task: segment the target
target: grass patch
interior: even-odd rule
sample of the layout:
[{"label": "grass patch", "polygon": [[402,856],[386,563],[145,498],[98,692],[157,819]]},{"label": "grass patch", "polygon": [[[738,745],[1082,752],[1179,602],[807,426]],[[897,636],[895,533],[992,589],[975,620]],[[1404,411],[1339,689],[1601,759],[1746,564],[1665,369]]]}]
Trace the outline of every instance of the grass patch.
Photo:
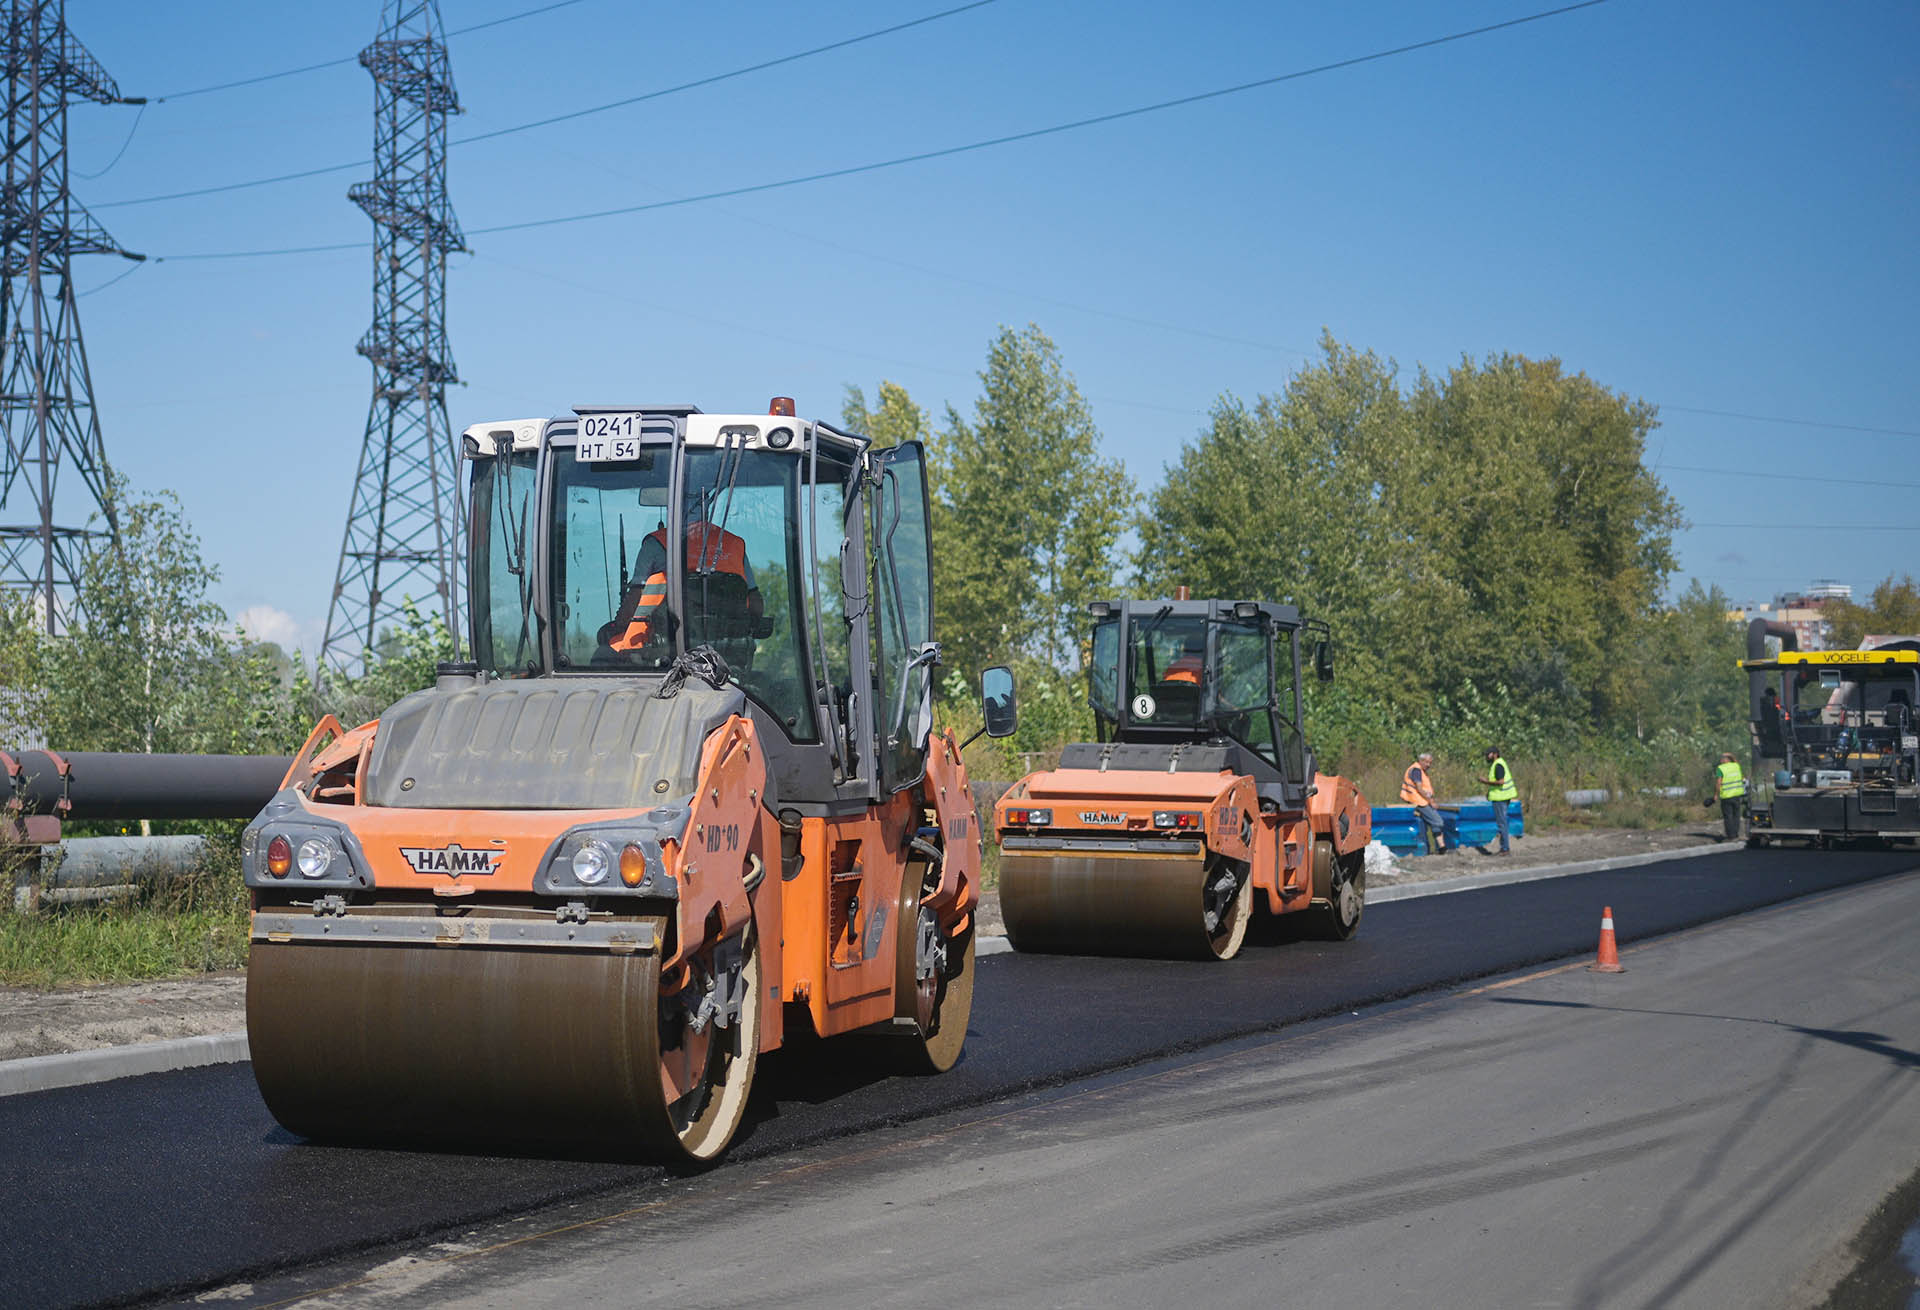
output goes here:
[{"label": "grass patch", "polygon": [[246,962],[249,920],[244,909],[228,912],[202,909],[179,913],[143,906],[0,915],[0,984],[34,987],[155,980],[239,968]]},{"label": "grass patch", "polygon": [[156,980],[238,968],[245,965],[249,933],[249,902],[239,871],[236,848],[227,834],[213,834],[208,867],[197,874],[122,902],[96,906],[44,907],[34,914],[17,911],[10,896],[0,908],[0,985],[35,987]]}]

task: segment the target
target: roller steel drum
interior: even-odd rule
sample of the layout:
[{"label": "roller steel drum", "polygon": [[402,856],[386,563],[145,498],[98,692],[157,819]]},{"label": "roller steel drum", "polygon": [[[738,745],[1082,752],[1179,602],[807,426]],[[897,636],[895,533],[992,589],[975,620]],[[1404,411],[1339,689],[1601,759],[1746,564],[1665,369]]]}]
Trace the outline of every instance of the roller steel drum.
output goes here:
[{"label": "roller steel drum", "polygon": [[1000,868],[1000,902],[1008,936],[1015,948],[1024,952],[1229,959],[1240,949],[1251,914],[1251,881],[1243,877],[1225,916],[1213,933],[1206,926],[1206,888],[1218,872],[1203,853],[1161,856],[1132,853],[1003,851]]},{"label": "roller steel drum", "polygon": [[296,1134],[325,1140],[435,1142],[486,1148],[509,1144],[569,1147],[606,1155],[709,1158],[723,1148],[742,1112],[758,1051],[759,955],[749,945],[742,1013],[737,1026],[695,1033],[670,1003],[663,1051],[658,956],[502,948],[256,942],[248,965],[247,1024],[255,1080],[274,1118]]}]

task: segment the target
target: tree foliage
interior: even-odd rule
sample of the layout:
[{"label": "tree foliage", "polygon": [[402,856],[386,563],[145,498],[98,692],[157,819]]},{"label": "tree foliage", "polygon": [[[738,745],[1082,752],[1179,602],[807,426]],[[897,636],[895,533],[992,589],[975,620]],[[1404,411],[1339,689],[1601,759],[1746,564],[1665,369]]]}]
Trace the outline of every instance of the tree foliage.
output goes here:
[{"label": "tree foliage", "polygon": [[1232,396],[1215,403],[1209,426],[1184,448],[1152,496],[1139,526],[1141,587],[1162,597],[1184,583],[1199,597],[1293,600],[1309,613],[1329,622],[1340,641],[1345,666],[1368,685],[1389,690],[1406,642],[1392,620],[1394,595],[1438,585],[1382,496],[1383,485],[1407,456],[1407,410],[1396,388],[1392,363],[1323,338],[1324,363],[1295,375],[1281,395],[1258,397],[1251,406]]},{"label": "tree foliage", "polygon": [[[1317,719],[1363,730],[1348,712],[1363,704],[1374,723],[1402,724],[1426,736],[1444,731],[1439,717],[1512,742],[1526,724],[1562,725],[1562,734],[1692,721],[1701,702],[1697,687],[1678,695],[1673,713],[1661,712],[1650,682],[1682,672],[1679,654],[1658,670],[1646,658],[1669,628],[1700,636],[1702,617],[1720,607],[1696,653],[1725,650],[1724,599],[1692,594],[1669,614],[1658,603],[1672,568],[1677,506],[1641,461],[1656,411],[1549,361],[1506,355],[1461,363],[1441,378],[1422,372],[1403,393],[1393,364],[1328,337],[1320,359],[1297,373],[1277,395],[1219,401],[1206,428],[1178,453],[1140,525],[1142,586],[1159,595],[1184,582],[1200,595],[1294,600],[1332,625],[1342,658],[1341,690],[1313,693]],[[1731,662],[1718,675],[1732,686]]]},{"label": "tree foliage", "polygon": [[1828,605],[1827,613],[1833,626],[1833,642],[1839,648],[1857,648],[1868,634],[1911,636],[1920,635],[1920,591],[1911,575],[1903,575],[1897,579],[1890,575],[1875,587],[1866,607],[1850,601],[1840,601]]},{"label": "tree foliage", "polygon": [[876,447],[885,448],[911,441],[927,442],[931,438],[932,430],[926,411],[914,402],[905,388],[896,383],[883,380],[877,390],[874,404],[870,409],[862,389],[852,384],[846,385],[842,408],[842,421],[850,431],[872,438]]},{"label": "tree foliage", "polygon": [[219,572],[202,558],[199,543],[171,492],[139,498],[118,487],[120,542],[102,543],[85,551],[76,581],[77,616],[67,632],[51,637],[23,620],[29,612],[16,604],[0,640],[20,676],[14,685],[37,738],[62,749],[154,753],[249,753],[274,748],[274,698],[279,689],[274,652],[243,639],[208,593]]},{"label": "tree foliage", "polygon": [[1134,487],[1120,462],[1102,458],[1092,413],[1061,362],[1057,348],[1035,325],[1018,332],[1003,327],[991,345],[971,420],[952,407],[930,453],[936,549],[935,586],[938,627],[951,662],[972,682],[984,666],[1023,656],[1053,668],[1078,670],[1086,603],[1118,587],[1115,550],[1133,509]]},{"label": "tree foliage", "polygon": [[1390,488],[1395,517],[1429,546],[1448,585],[1445,632],[1435,632],[1444,678],[1504,676],[1540,703],[1541,711],[1608,721],[1631,699],[1634,648],[1642,622],[1652,616],[1674,564],[1672,534],[1681,523],[1677,505],[1642,462],[1646,437],[1657,421],[1654,406],[1606,390],[1583,374],[1566,374],[1559,361],[1498,354],[1479,365],[1465,359],[1442,380],[1423,374],[1409,402],[1417,441],[1430,455],[1420,477],[1395,479]]}]

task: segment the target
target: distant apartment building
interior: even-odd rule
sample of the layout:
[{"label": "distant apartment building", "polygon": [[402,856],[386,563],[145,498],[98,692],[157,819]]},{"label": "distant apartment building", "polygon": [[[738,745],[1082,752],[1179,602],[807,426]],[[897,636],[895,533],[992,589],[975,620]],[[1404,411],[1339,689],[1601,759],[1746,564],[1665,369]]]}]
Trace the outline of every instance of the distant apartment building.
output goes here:
[{"label": "distant apartment building", "polygon": [[1803,591],[1778,594],[1770,605],[1748,605],[1736,612],[1741,620],[1760,618],[1788,625],[1794,629],[1800,650],[1823,650],[1831,647],[1832,623],[1826,611],[1834,602],[1851,600],[1851,585],[1830,580],[1818,580]]}]

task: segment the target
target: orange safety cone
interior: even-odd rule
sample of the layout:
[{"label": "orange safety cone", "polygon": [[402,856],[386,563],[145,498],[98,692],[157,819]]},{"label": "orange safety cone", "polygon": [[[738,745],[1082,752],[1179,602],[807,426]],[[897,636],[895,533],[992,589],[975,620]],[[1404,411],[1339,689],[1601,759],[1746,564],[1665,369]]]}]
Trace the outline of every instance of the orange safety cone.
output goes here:
[{"label": "orange safety cone", "polygon": [[1626,969],[1619,963],[1611,907],[1604,907],[1599,936],[1597,957],[1595,963],[1589,966],[1589,971],[1605,973],[1623,973]]}]

